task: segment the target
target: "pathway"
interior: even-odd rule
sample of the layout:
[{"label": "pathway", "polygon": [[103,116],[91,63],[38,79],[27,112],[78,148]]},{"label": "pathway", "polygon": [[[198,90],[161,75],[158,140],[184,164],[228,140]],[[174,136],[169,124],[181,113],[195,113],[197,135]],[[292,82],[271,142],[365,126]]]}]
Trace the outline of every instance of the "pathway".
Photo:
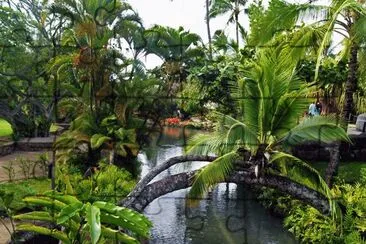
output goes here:
[{"label": "pathway", "polygon": [[[10,180],[6,169],[3,168],[4,165],[5,167],[9,166],[9,162],[13,162],[13,163],[15,174],[14,180],[24,179],[25,177],[20,166],[20,158],[21,158],[33,161],[33,162],[37,160],[41,154],[47,153],[48,154],[48,158],[51,159],[52,153],[49,151],[26,152],[25,152],[26,151],[15,151],[15,152],[9,155],[4,156],[0,157],[0,182],[6,181]],[[41,167],[36,167],[36,175],[39,176],[44,175],[44,172],[39,168]],[[31,164],[32,169],[34,164]],[[31,175],[29,176],[32,176],[32,172]]]}]

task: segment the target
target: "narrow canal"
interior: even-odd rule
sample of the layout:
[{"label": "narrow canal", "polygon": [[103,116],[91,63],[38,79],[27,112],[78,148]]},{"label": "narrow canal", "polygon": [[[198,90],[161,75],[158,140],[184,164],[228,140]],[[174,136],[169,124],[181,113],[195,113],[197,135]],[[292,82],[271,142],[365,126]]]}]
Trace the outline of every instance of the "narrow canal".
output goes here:
[{"label": "narrow canal", "polygon": [[[241,186],[238,187],[234,184],[219,184],[205,199],[201,200],[198,206],[193,208],[186,207],[185,197],[189,189],[176,191],[161,197],[153,201],[145,210],[144,214],[153,222],[152,235],[150,243],[206,243],[213,244],[218,243],[222,244],[247,243],[252,244],[261,243],[296,243],[292,235],[283,228],[281,220],[270,215],[258,202],[254,200],[250,191]],[[165,128],[162,134],[153,138],[151,145],[147,148],[139,155],[139,159],[142,163],[141,174],[143,176],[151,169],[155,166],[164,162],[168,159],[175,156],[181,156],[184,152],[184,138],[196,132],[189,130],[184,130],[181,128]],[[205,164],[201,162],[193,162],[174,166],[158,176],[153,180],[158,180],[166,176],[189,170],[197,169]]]}]

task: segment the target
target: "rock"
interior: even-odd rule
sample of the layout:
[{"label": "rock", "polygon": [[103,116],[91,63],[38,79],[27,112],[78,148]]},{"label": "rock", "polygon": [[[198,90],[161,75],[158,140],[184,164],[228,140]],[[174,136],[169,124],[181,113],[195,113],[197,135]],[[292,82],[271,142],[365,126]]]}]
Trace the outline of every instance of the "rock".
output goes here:
[{"label": "rock", "polygon": [[364,131],[364,127],[366,130],[366,113],[358,115],[356,123],[356,130],[361,131],[366,132],[366,131]]}]

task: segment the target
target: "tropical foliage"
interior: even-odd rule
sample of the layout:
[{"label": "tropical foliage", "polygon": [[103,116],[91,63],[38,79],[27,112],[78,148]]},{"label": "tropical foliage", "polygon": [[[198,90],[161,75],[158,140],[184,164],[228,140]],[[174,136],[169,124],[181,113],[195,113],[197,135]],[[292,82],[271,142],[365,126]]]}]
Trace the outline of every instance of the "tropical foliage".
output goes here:
[{"label": "tropical foliage", "polygon": [[[48,222],[47,227],[28,223],[19,225],[19,229],[49,235],[66,243],[83,242],[121,242],[135,243],[147,238],[151,223],[143,216],[131,210],[114,205],[129,193],[136,184],[138,163],[136,158],[151,132],[166,124],[173,126],[187,124],[185,120],[190,117],[200,117],[199,121],[213,120],[217,123],[214,132],[195,136],[188,143],[187,154],[216,155],[217,159],[198,171],[194,177],[190,196],[201,196],[235,171],[244,169],[259,179],[272,176],[280,177],[321,193],[329,200],[332,212],[340,217],[326,216],[313,208],[273,190],[262,191],[262,198],[271,197],[266,206],[287,210],[285,226],[302,242],[341,242],[364,243],[365,224],[364,181],[357,184],[332,183],[338,166],[340,142],[350,143],[346,130],[349,119],[366,110],[365,27],[366,13],[364,1],[354,0],[337,0],[324,3],[316,2],[296,3],[283,0],[272,0],[265,4],[261,1],[231,0],[205,0],[205,18],[208,35],[208,47],[202,37],[182,27],[176,28],[159,25],[145,28],[142,19],[128,2],[120,0],[57,0],[51,1],[9,0],[0,2],[0,117],[11,124],[13,138],[49,136],[51,123],[62,123],[71,125],[56,139],[57,183],[54,191],[37,196],[27,196],[21,204],[19,198],[27,193],[34,195],[40,192],[22,188],[15,196],[10,192],[0,192],[5,211],[13,215],[9,202],[22,209],[26,203],[36,207],[37,211],[19,214],[16,219]],[[313,167],[291,154],[291,148],[305,142],[311,142],[332,144],[330,161],[325,181]],[[323,115],[311,118],[304,115],[310,103],[316,99],[323,103]],[[221,29],[211,31],[210,20],[225,15],[229,17]],[[143,59],[152,55],[162,60],[162,64],[150,70]],[[228,24],[235,24],[235,39],[230,39]],[[244,17],[249,16],[250,31],[245,29]],[[5,167],[9,175],[13,175],[14,167]],[[177,113],[183,113],[180,119],[176,118]]]},{"label": "tropical foliage", "polygon": [[306,97],[310,90],[309,86],[297,77],[295,71],[296,63],[290,63],[283,58],[280,50],[270,49],[257,54],[256,60],[244,67],[244,76],[238,78],[237,84],[233,86],[232,93],[237,103],[238,117],[233,117],[218,113],[218,124],[215,134],[197,136],[192,139],[187,152],[203,154],[214,153],[220,157],[205,167],[196,176],[190,194],[195,196],[204,194],[209,188],[225,179],[234,170],[233,163],[238,158],[243,157],[242,150],[248,151],[250,155],[249,162],[252,166],[253,172],[259,177],[263,177],[267,174],[282,175],[322,192],[330,199],[331,195],[329,190],[322,178],[317,171],[301,160],[284,151],[288,147],[296,145],[304,141],[315,141],[328,143],[337,140],[349,141],[345,132],[334,117],[321,116],[310,118],[301,118],[309,103]]},{"label": "tropical foliage", "polygon": [[[30,223],[24,223],[16,226],[18,231],[27,231],[36,232],[44,235],[48,235],[65,243],[82,242],[98,243],[109,240],[114,241],[120,241],[124,243],[139,243],[138,238],[141,237],[147,238],[149,229],[152,223],[142,215],[132,210],[114,205],[114,204],[100,201],[83,203],[73,196],[69,195],[60,194],[56,192],[49,192],[44,195],[33,197],[27,197],[22,200],[29,204],[36,206],[41,207],[41,211],[34,211],[14,216],[15,219],[38,221],[45,221],[55,225],[59,225],[63,227],[63,231],[61,231],[51,225],[49,228]],[[128,230],[130,234],[125,234]]]}]

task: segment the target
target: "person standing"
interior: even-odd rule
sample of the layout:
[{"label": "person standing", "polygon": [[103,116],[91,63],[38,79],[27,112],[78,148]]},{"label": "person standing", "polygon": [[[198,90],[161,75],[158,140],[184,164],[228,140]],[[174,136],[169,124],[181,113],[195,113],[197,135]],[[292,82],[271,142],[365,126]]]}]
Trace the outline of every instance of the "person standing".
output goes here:
[{"label": "person standing", "polygon": [[315,102],[312,102],[309,107],[308,112],[309,116],[312,117],[316,115],[316,109],[317,111],[316,107]]},{"label": "person standing", "polygon": [[318,101],[316,104],[317,115],[321,115],[322,111],[322,104]]}]

